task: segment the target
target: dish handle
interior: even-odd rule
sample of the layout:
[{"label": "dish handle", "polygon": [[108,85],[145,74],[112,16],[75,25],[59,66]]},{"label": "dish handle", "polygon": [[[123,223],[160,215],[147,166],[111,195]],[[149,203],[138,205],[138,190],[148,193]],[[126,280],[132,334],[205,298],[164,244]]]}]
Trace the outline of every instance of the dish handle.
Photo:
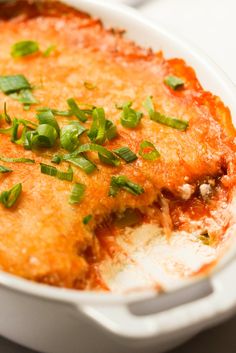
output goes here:
[{"label": "dish handle", "polygon": [[169,293],[159,295],[145,300],[111,305],[110,303],[90,306],[88,305],[78,307],[86,317],[93,321],[107,331],[118,337],[129,340],[147,339],[157,336],[165,336],[183,331],[183,330],[196,332],[222,321],[233,314],[236,310],[236,287],[233,280],[236,270],[236,261],[229,264],[224,270],[217,273],[212,277],[206,278],[195,283]]}]

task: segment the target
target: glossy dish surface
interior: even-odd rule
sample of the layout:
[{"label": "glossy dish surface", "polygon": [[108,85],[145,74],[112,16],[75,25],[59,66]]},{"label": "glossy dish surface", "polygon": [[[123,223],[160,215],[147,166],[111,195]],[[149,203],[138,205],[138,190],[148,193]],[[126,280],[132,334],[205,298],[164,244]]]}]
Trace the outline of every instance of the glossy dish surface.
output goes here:
[{"label": "glossy dish surface", "polygon": [[[33,87],[33,94],[38,102],[26,111],[20,102],[0,91],[1,106],[7,103],[7,113],[10,117],[23,118],[38,124],[36,108],[45,107],[62,111],[68,111],[67,99],[73,97],[80,107],[103,107],[108,119],[116,126],[118,134],[114,139],[103,141],[102,145],[110,151],[126,146],[139,157],[129,164],[121,160],[119,165],[111,166],[101,161],[97,153],[89,152],[85,155],[98,167],[89,175],[73,164],[73,183],[40,173],[40,163],[52,165],[51,160],[54,154],[69,154],[58,142],[50,149],[25,150],[21,144],[12,143],[10,134],[1,134],[0,156],[4,158],[26,158],[34,160],[33,164],[1,162],[2,166],[11,168],[14,172],[1,174],[1,192],[8,190],[17,183],[21,183],[23,190],[15,205],[10,210],[1,204],[0,255],[0,265],[3,270],[28,279],[56,286],[79,289],[109,289],[102,276],[98,265],[107,257],[113,258],[121,250],[115,238],[124,233],[128,215],[128,226],[133,229],[139,225],[153,224],[164,229],[167,238],[175,231],[195,232],[199,238],[216,248],[224,238],[224,233],[231,224],[230,204],[235,183],[235,133],[229,110],[218,98],[203,90],[193,70],[180,59],[166,60],[161,52],[157,53],[141,48],[124,38],[122,30],[106,30],[98,19],[55,2],[51,3],[29,4],[24,1],[13,5],[0,4],[0,30],[1,34],[0,57],[1,76],[23,74]],[[151,96],[156,112],[186,122],[187,127],[184,131],[161,124],[152,119],[142,103]],[[124,176],[144,190],[138,196],[121,189],[113,198],[109,194],[112,177]],[[142,112],[143,116],[138,126],[130,129],[121,124],[122,110],[117,108],[130,101],[135,112]],[[41,50],[31,55],[17,58],[11,56],[12,45],[23,40],[32,40],[39,43]],[[143,141],[151,142],[161,155],[156,160],[150,161],[140,156],[140,146]],[[84,199],[73,206],[68,202],[74,182],[85,185]],[[176,90],[165,84],[165,79],[171,76],[182,78],[184,85]],[[75,116],[55,116],[61,128],[77,120]],[[79,138],[80,146],[91,142],[86,133]],[[87,121],[80,124],[89,130],[93,121],[90,114]],[[57,168],[66,172],[69,164],[63,161]],[[51,46],[56,46],[47,57],[42,53]],[[10,126],[1,119],[1,128],[6,129]],[[92,215],[90,223],[83,222],[85,217]]]}]

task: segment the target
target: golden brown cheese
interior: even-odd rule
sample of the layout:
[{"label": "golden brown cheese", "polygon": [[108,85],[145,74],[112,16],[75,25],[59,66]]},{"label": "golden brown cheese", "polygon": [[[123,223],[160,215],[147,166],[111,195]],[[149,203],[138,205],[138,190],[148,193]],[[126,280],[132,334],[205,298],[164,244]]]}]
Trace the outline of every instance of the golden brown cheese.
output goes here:
[{"label": "golden brown cheese", "polygon": [[[100,21],[55,2],[34,4],[19,1],[13,4],[0,4],[0,75],[24,74],[35,87],[34,94],[40,105],[63,110],[67,109],[66,100],[72,96],[79,102],[104,107],[107,118],[113,121],[118,127],[118,137],[110,142],[106,142],[105,147],[109,149],[126,146],[138,154],[140,143],[144,140],[152,141],[162,156],[154,163],[140,158],[130,164],[122,163],[120,167],[111,167],[101,164],[95,153],[87,154],[99,167],[92,175],[88,175],[74,166],[75,180],[86,185],[85,198],[81,204],[73,206],[67,202],[73,184],[67,181],[62,181],[40,173],[39,162],[50,164],[51,157],[55,150],[38,153],[26,151],[20,146],[11,143],[9,136],[1,135],[0,155],[10,157],[23,157],[35,159],[36,163],[32,165],[0,162],[3,166],[10,166],[14,173],[1,175],[0,192],[21,181],[23,187],[23,192],[17,204],[9,210],[0,205],[0,267],[6,271],[30,279],[54,285],[75,288],[83,288],[89,285],[89,267],[88,258],[92,255],[99,258],[99,245],[92,232],[98,224],[115,212],[121,212],[128,208],[135,208],[143,211],[157,200],[160,194],[167,191],[176,199],[182,199],[183,184],[190,185],[194,188],[209,177],[215,178],[228,174],[228,185],[235,174],[235,145],[233,140],[235,133],[229,111],[218,98],[203,90],[192,69],[179,59],[165,60],[162,54],[143,49],[124,38],[121,31],[105,30]],[[152,96],[157,110],[163,113],[189,122],[189,127],[186,132],[179,131],[152,121],[141,105],[147,96]],[[145,192],[138,197],[122,191],[114,198],[107,196],[112,175],[124,175],[144,188]],[[13,59],[10,54],[12,44],[22,40],[34,40],[38,42],[42,51],[54,44],[57,48],[46,58],[40,52],[24,58]],[[143,111],[144,115],[140,125],[135,129],[124,128],[120,122],[120,111],[114,106],[131,100],[135,109]],[[36,112],[34,106],[28,111],[24,111],[21,104],[0,92],[0,110],[6,100],[9,115],[34,121]],[[163,81],[167,75],[176,75],[186,81],[184,89],[175,91],[166,86]],[[89,214],[93,214],[93,218],[89,225],[84,225],[82,219]],[[171,209],[174,222],[178,227],[178,212]],[[84,82],[90,82],[96,87],[91,90],[85,87]],[[69,120],[58,116],[58,121],[61,126]],[[90,118],[84,126],[89,128],[91,124]],[[65,162],[64,169],[68,169]]]}]

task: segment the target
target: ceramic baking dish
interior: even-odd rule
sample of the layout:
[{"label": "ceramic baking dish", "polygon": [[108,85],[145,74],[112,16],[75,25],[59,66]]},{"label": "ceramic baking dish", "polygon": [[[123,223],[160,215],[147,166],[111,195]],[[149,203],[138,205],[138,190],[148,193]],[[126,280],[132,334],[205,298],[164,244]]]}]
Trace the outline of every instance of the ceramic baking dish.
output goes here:
[{"label": "ceramic baking dish", "polygon": [[[53,288],[48,286],[33,283],[4,273],[0,273],[0,334],[10,339],[33,349],[49,353],[89,353],[94,352],[98,353],[141,352],[163,352],[183,342],[200,331],[225,319],[236,311],[236,289],[233,279],[236,271],[235,244],[232,240],[225,255],[211,274],[207,276],[166,294],[158,295],[152,290],[122,294],[100,293]],[[166,57],[181,57],[194,67],[203,86],[207,89],[220,96],[225,103],[230,107],[233,118],[236,114],[235,87],[213,63],[200,52],[162,28],[147,21],[136,11],[127,7],[114,5],[93,0],[65,0],[66,3],[102,19],[106,26],[124,28],[127,32],[127,36],[143,46],[151,47],[155,50],[163,50]],[[231,233],[236,233],[232,227]]]}]

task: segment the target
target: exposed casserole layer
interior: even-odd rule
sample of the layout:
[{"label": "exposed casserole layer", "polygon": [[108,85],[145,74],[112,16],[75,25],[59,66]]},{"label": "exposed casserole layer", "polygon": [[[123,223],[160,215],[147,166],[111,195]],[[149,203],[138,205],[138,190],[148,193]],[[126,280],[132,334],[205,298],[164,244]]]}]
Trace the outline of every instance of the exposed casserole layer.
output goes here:
[{"label": "exposed casserole layer", "polygon": [[[86,123],[78,120],[74,111],[69,117],[53,114],[61,129],[75,120],[87,129],[77,140],[76,150],[88,142],[102,146],[111,151],[126,146],[138,157],[128,164],[116,155],[115,165],[107,165],[108,161],[100,160],[97,150],[82,154],[98,167],[92,173],[86,174],[84,170],[65,160],[55,166],[58,170],[67,172],[68,164],[73,168],[73,181],[63,180],[57,177],[41,173],[40,163],[53,166],[51,161],[54,154],[67,155],[72,152],[60,147],[59,131],[51,148],[38,148],[37,143],[26,150],[22,130],[25,124],[20,124],[17,136],[12,132],[1,134],[0,157],[33,159],[35,163],[19,163],[2,160],[1,165],[13,171],[1,173],[0,192],[9,190],[16,184],[22,183],[22,192],[11,208],[6,208],[3,198],[0,207],[0,266],[3,270],[32,280],[70,288],[85,288],[91,286],[91,261],[99,261],[101,252],[101,225],[105,225],[128,209],[135,209],[140,215],[139,222],[151,221],[162,225],[168,234],[174,229],[192,230],[190,220],[202,220],[212,216],[217,221],[231,197],[230,191],[235,183],[235,132],[231,120],[230,112],[218,98],[203,90],[193,70],[180,59],[166,60],[162,54],[143,49],[124,38],[122,31],[105,29],[100,21],[58,3],[30,3],[18,1],[12,5],[0,4],[0,87],[2,77],[23,74],[30,84],[30,92],[38,104],[23,104],[8,92],[0,91],[0,110],[3,114],[0,124],[2,129],[12,128],[11,122],[6,122],[3,107],[6,101],[7,113],[11,118],[26,119],[37,124],[36,109],[47,107],[65,112],[71,110],[66,101],[72,97],[80,108],[86,110]],[[117,136],[109,140],[88,136],[86,132],[91,131],[93,107],[103,108],[106,116],[117,128]],[[30,55],[19,56],[13,49],[15,44],[24,40],[30,40],[37,43],[40,48]],[[126,104],[128,114],[141,119],[137,126],[128,127],[122,120],[122,105],[126,102],[132,102],[132,107]],[[74,205],[68,202],[74,183],[81,183],[84,188],[83,198]],[[135,190],[116,184],[111,196],[111,180],[123,175],[136,186]],[[229,223],[228,218],[214,232],[209,224],[204,225],[206,232],[212,232],[212,236],[219,240]],[[167,126],[167,116],[176,119],[171,126]],[[180,79],[179,86],[169,80],[174,77]],[[157,121],[155,113],[164,118],[164,124]],[[147,153],[154,151],[154,158],[147,160]],[[142,106],[149,96],[149,109]],[[33,131],[39,128],[26,126],[26,131]],[[152,145],[141,147],[143,141],[147,141]],[[98,236],[99,240],[94,236],[95,228]],[[138,112],[144,113],[142,119]],[[47,174],[54,173],[48,169]]]}]

